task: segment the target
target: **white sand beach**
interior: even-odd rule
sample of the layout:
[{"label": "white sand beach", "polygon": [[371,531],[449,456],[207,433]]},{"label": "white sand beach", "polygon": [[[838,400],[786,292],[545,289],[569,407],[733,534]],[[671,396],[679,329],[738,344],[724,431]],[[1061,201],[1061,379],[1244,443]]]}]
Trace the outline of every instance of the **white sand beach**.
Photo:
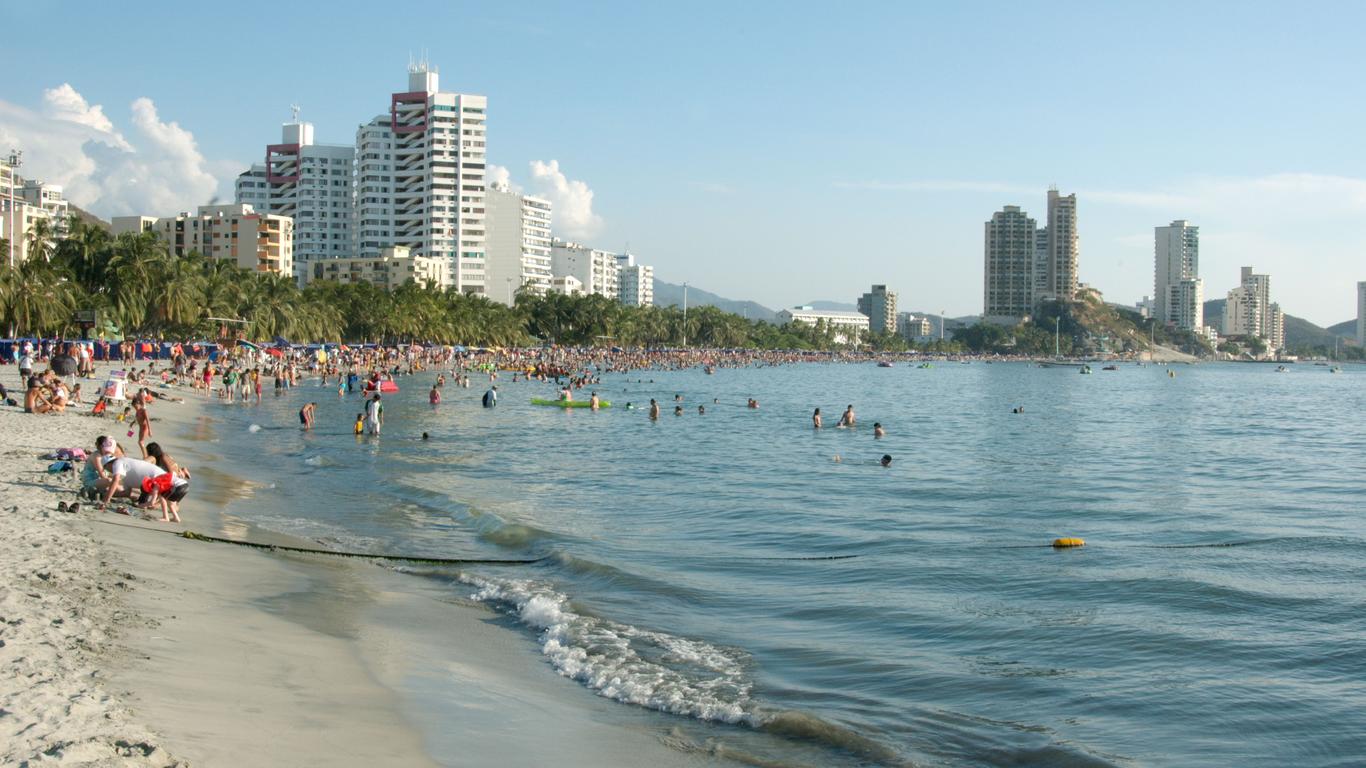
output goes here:
[{"label": "white sand beach", "polygon": [[[76,513],[58,511],[59,501],[76,501],[77,472],[50,474],[42,455],[61,447],[93,447],[96,436],[111,433],[135,453],[124,424],[88,416],[89,404],[60,415],[31,415],[0,405],[0,428],[7,436],[0,464],[0,621],[0,765],[218,766],[417,766],[438,764],[681,765],[716,764],[718,755],[672,747],[658,728],[625,726],[603,714],[619,706],[561,678],[540,661],[530,638],[495,624],[493,612],[477,604],[441,604],[440,616],[420,628],[432,642],[406,647],[382,623],[433,612],[402,576],[360,561],[305,555],[293,556],[169,536],[186,528],[221,535],[220,522],[195,493],[210,493],[212,482],[199,480],[183,508],[184,527],[100,511],[86,501]],[[180,451],[174,435],[203,412],[203,396],[180,390],[186,403],[154,402],[155,437],[171,450]],[[444,714],[407,711],[397,690],[414,678],[419,664],[429,685],[435,668],[454,705]],[[458,660],[430,657],[432,647],[461,648]]]}]

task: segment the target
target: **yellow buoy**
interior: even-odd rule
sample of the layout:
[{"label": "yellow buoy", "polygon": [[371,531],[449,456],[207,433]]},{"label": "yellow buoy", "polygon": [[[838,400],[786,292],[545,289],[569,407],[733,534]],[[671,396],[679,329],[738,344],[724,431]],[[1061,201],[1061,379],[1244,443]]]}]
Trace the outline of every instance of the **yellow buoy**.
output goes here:
[{"label": "yellow buoy", "polygon": [[1052,543],[1052,547],[1056,549],[1081,547],[1085,545],[1084,540],[1080,538],[1068,537],[1056,538]]}]

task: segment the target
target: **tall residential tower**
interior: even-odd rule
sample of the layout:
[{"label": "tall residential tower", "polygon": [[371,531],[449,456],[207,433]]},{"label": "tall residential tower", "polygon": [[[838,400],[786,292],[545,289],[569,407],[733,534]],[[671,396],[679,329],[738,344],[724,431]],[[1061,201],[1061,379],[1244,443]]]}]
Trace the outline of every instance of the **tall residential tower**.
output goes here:
[{"label": "tall residential tower", "polygon": [[485,141],[487,97],[439,91],[438,72],[424,63],[409,67],[408,90],[391,94],[388,111],[358,129],[356,142],[355,209],[353,235],[357,257],[377,257],[386,246],[407,246],[413,256],[449,259],[449,284],[466,293],[487,293],[486,256]]},{"label": "tall residential tower", "polygon": [[857,301],[858,311],[869,318],[869,331],[876,333],[895,333],[897,328],[897,294],[888,290],[886,285],[875,285],[871,286],[870,291],[862,295]]},{"label": "tall residential tower", "polygon": [[1006,206],[985,223],[984,304],[983,317],[988,322],[1009,325],[1017,324],[1033,313],[1036,288],[1035,278],[1037,229],[1035,221],[1017,206]]},{"label": "tall residential tower", "polygon": [[1075,297],[1078,284],[1079,240],[1077,222],[1077,202],[1075,193],[1063,197],[1055,187],[1048,191],[1047,231],[1048,235],[1048,269],[1045,297],[1068,301]]},{"label": "tall residential tower", "polygon": [[256,212],[291,217],[294,223],[294,275],[301,285],[311,278],[311,263],[325,259],[347,258],[352,252],[352,178],[355,150],[353,146],[314,144],[314,125],[299,120],[295,118],[282,126],[281,143],[266,146],[264,160],[237,177],[235,202],[249,204]]},{"label": "tall residential tower", "polygon": [[550,290],[552,278],[551,235],[552,206],[548,200],[520,194],[506,187],[494,186],[487,191],[487,293],[490,299],[512,305],[518,291],[544,296]]},{"label": "tall residential tower", "polygon": [[1199,229],[1184,220],[1177,220],[1167,226],[1155,227],[1155,271],[1154,314],[1157,321],[1186,331],[1196,331],[1204,325],[1203,308],[1203,287],[1199,278],[1198,257]]}]

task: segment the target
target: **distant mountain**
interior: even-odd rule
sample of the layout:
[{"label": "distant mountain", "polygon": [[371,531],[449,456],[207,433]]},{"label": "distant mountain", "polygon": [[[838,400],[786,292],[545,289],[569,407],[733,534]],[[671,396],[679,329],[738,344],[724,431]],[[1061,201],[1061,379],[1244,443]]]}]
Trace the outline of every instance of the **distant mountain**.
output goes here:
[{"label": "distant mountain", "polygon": [[[1325,329],[1307,320],[1287,313],[1285,317],[1285,342],[1287,347],[1312,346],[1333,347],[1335,338],[1352,339],[1355,335],[1355,320],[1337,324]],[[1205,325],[1214,327],[1222,332],[1222,326],[1226,299],[1217,299],[1204,302]]]},{"label": "distant mountain", "polygon": [[[693,307],[707,305],[753,320],[761,320],[773,323],[777,317],[775,312],[753,301],[742,301],[729,299],[690,285],[687,291],[688,306]],[[657,279],[654,284],[654,302],[656,306],[683,306],[683,286],[662,281]]]}]

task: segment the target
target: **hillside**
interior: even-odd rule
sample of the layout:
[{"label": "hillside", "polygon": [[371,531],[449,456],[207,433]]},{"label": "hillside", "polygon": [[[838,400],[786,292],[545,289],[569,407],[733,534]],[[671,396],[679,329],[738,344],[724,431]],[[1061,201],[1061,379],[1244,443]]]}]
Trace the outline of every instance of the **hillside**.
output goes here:
[{"label": "hillside", "polygon": [[107,232],[111,230],[111,224],[84,210],[73,204],[68,203],[69,214],[75,216],[87,224],[92,224],[101,228]]},{"label": "hillside", "polygon": [[[753,320],[761,320],[773,323],[777,317],[775,312],[755,302],[732,300],[690,285],[687,292],[688,306],[693,307],[707,305]],[[663,307],[683,305],[683,286],[656,279],[654,286],[654,305]]]}]

